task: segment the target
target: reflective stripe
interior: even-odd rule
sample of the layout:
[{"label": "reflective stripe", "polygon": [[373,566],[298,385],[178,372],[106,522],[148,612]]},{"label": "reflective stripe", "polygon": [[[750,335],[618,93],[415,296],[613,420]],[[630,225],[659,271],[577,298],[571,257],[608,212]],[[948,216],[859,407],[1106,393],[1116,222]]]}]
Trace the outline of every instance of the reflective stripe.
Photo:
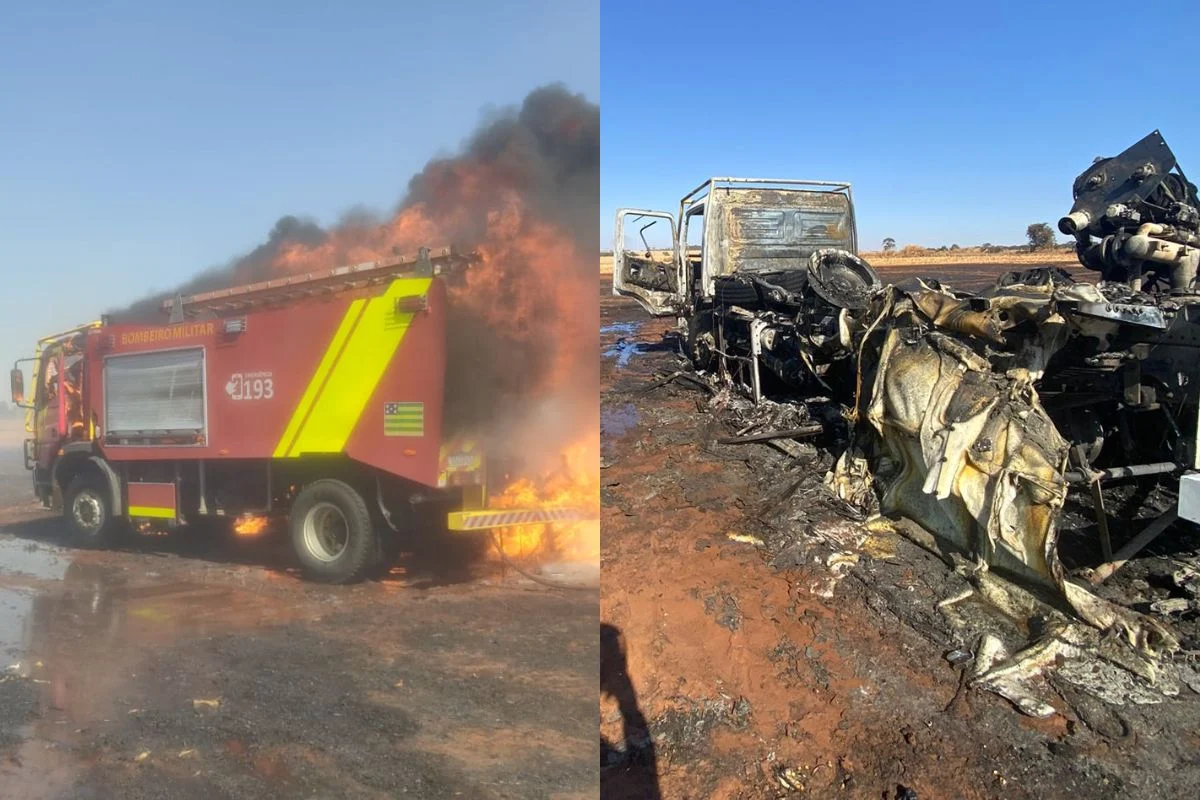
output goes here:
[{"label": "reflective stripe", "polygon": [[396,312],[396,300],[401,297],[422,296],[428,292],[433,278],[401,278],[393,281],[384,294],[366,301],[361,316],[350,332],[341,354],[335,361],[323,387],[319,389],[307,419],[303,421],[294,442],[287,449],[287,455],[292,458],[306,453],[337,453],[343,450],[361,415],[409,328],[416,312]]},{"label": "reflective stripe", "polygon": [[289,448],[309,414],[316,399],[345,344],[346,340],[355,326],[367,301],[358,298],[351,303],[336,331],[288,424],[283,435],[274,452],[274,457],[279,458],[287,455]]},{"label": "reflective stripe", "polygon": [[130,506],[127,513],[131,517],[142,517],[153,518],[174,519],[177,511],[173,508],[154,507],[146,506]]},{"label": "reflective stripe", "polygon": [[448,529],[456,531],[468,531],[519,525],[588,520],[596,517],[595,513],[578,509],[556,508],[554,509],[524,510],[467,511],[453,512],[448,515]]}]

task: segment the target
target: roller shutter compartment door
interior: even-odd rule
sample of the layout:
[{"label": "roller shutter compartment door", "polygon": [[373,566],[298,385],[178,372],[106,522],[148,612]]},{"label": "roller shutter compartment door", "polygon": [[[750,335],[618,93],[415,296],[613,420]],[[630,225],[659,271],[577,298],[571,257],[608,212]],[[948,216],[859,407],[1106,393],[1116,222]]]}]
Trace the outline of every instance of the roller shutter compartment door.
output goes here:
[{"label": "roller shutter compartment door", "polygon": [[204,353],[201,348],[143,353],[111,357],[106,360],[104,377],[106,422],[106,432],[109,437],[205,433]]}]

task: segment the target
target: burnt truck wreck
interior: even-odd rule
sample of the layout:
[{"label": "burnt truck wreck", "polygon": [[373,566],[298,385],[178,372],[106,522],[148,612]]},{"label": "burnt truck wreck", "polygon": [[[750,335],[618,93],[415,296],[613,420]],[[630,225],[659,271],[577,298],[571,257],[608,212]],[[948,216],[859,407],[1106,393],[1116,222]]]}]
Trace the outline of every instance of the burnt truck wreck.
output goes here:
[{"label": "burnt truck wreck", "polygon": [[[841,183],[712,179],[683,199],[678,214],[620,209],[614,245],[614,293],[634,298],[651,314],[677,317],[688,357],[715,383],[758,402],[825,397],[837,402],[848,429],[827,485],[838,497],[879,513],[868,525],[887,525],[939,553],[985,598],[1012,617],[1036,621],[1037,637],[1012,650],[985,635],[974,649],[973,681],[1010,699],[1024,713],[1042,716],[1055,712],[1025,684],[1030,677],[1066,659],[1086,657],[1119,667],[1165,695],[1178,690],[1180,642],[1167,623],[1099,595],[1095,588],[1177,520],[1200,522],[1200,211],[1200,200],[1157,130],[1117,156],[1096,160],[1074,183],[1072,208],[1059,222],[1060,231],[1075,238],[1078,259],[1095,281],[1050,266],[1009,273],[983,291],[961,291],[928,277],[887,285],[858,254],[851,186]],[[1170,507],[1114,552],[1104,490],[1111,482],[1150,481],[1173,497]],[[1095,566],[1069,574],[1058,554],[1058,523],[1070,493],[1082,497],[1095,514]],[[657,223],[671,227],[670,249],[627,250],[624,228]]]}]

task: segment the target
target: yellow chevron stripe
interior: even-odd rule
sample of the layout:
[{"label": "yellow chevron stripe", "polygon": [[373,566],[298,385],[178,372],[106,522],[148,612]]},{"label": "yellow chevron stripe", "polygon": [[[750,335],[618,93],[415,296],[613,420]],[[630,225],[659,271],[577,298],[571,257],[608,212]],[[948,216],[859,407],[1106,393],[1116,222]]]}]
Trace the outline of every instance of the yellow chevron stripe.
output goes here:
[{"label": "yellow chevron stripe", "polygon": [[393,281],[383,295],[366,300],[360,318],[350,334],[340,356],[335,361],[301,428],[287,451],[289,458],[309,453],[332,453],[341,452],[415,316],[415,312],[395,312],[396,298],[425,295],[432,282],[432,278],[401,278]]},{"label": "yellow chevron stripe", "polygon": [[279,458],[286,456],[291,445],[314,402],[326,378],[336,361],[345,341],[366,304],[365,299],[356,299],[350,304],[341,321],[289,422],[274,452],[274,457]]}]

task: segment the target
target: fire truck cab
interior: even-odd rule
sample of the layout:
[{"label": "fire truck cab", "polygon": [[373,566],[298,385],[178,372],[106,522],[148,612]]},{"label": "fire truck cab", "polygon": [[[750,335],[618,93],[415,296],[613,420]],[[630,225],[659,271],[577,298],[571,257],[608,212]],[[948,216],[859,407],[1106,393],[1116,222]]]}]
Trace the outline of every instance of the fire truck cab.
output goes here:
[{"label": "fire truck cab", "polygon": [[[109,545],[134,522],[174,526],[207,518],[286,517],[295,554],[308,577],[329,582],[356,581],[379,563],[395,533],[413,529],[434,508],[439,524],[452,530],[478,530],[510,524],[516,512],[524,523],[571,517],[567,511],[488,512],[483,454],[471,437],[444,437],[442,416],[445,369],[446,279],[471,261],[447,248],[174,299],[164,304],[165,323],[113,323],[106,319],[40,339],[33,358],[18,361],[11,374],[13,402],[27,408],[24,458],[37,496],[46,508],[61,508],[75,543],[87,546]],[[27,400],[21,361],[29,362],[32,388]]]}]

